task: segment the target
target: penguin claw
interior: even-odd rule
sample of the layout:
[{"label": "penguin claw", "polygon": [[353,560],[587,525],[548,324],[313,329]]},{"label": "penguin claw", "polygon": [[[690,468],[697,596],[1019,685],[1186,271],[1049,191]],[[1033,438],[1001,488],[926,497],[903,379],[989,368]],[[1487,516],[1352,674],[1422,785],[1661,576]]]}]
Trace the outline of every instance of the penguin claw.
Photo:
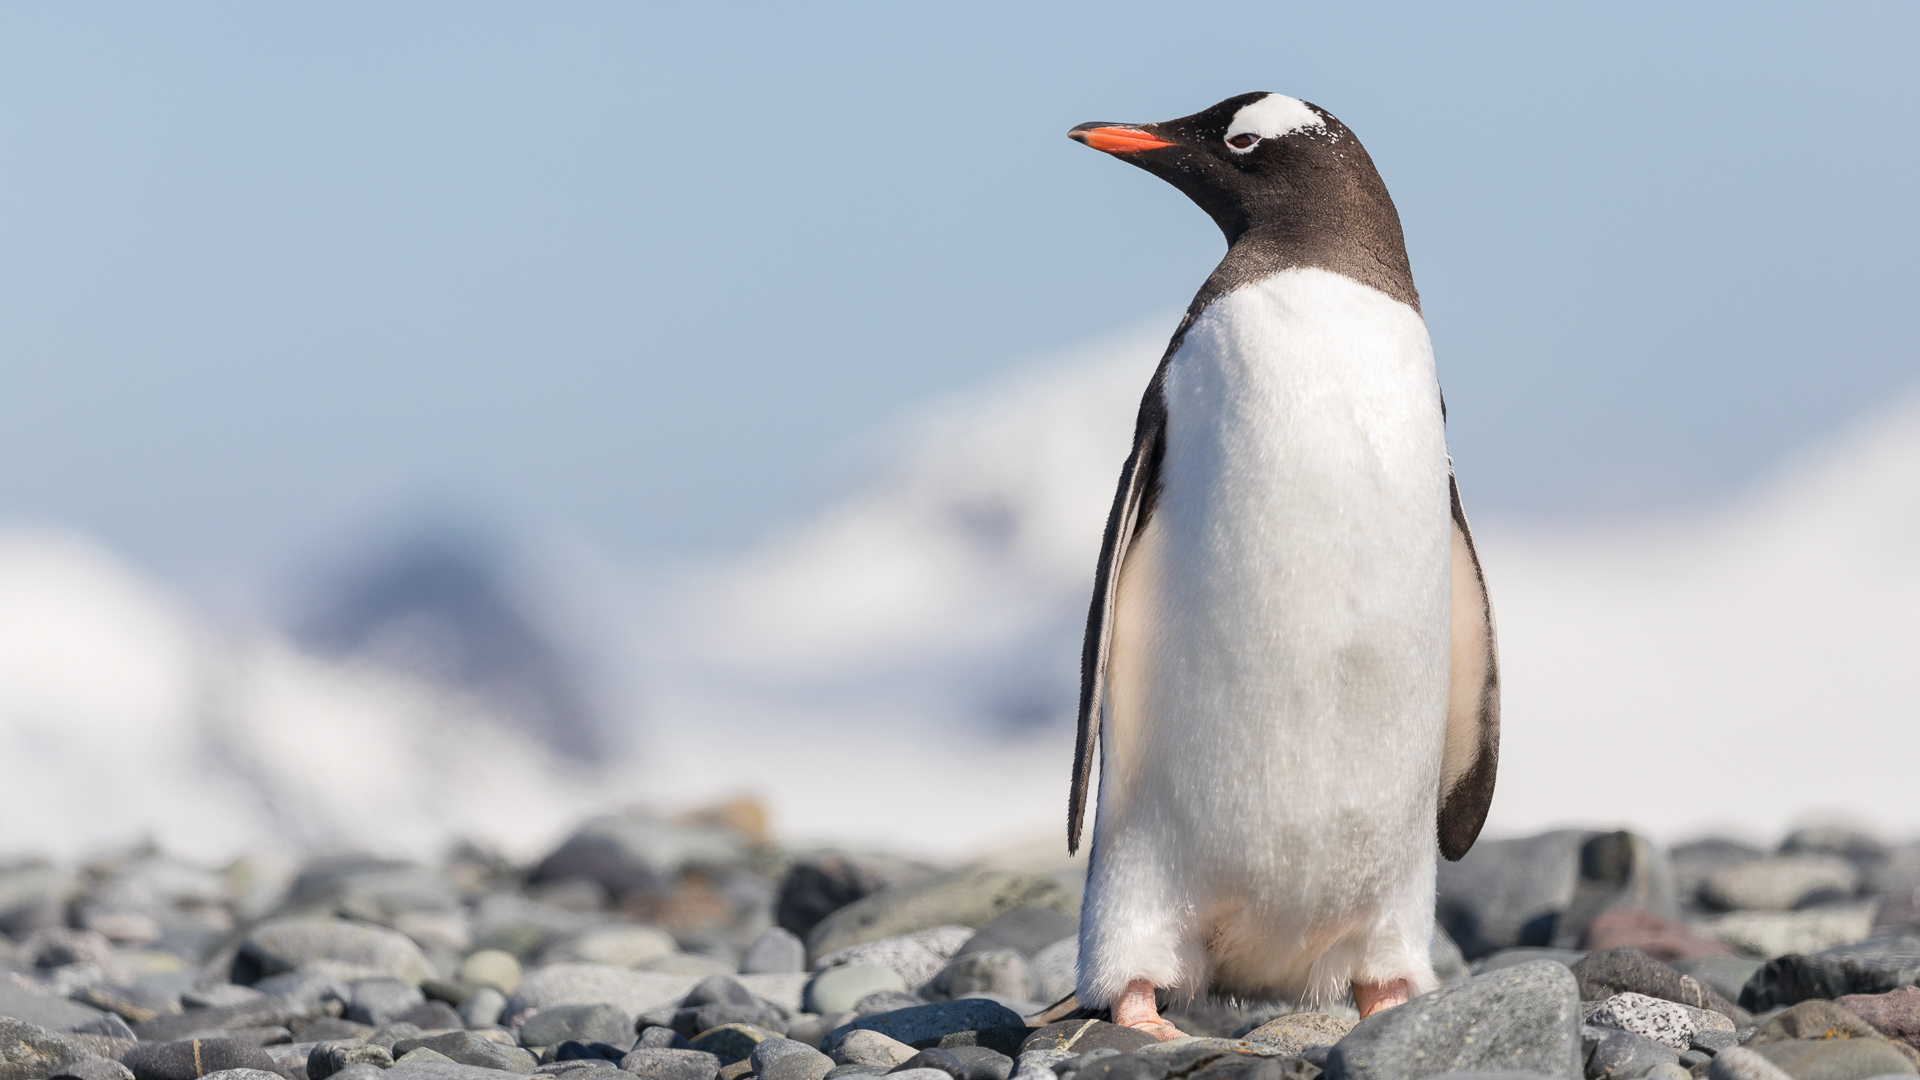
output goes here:
[{"label": "penguin claw", "polygon": [[1112,1007],[1113,1021],[1117,1024],[1143,1031],[1163,1042],[1187,1037],[1187,1035],[1162,1018],[1157,1010],[1154,985],[1146,979],[1134,979]]}]

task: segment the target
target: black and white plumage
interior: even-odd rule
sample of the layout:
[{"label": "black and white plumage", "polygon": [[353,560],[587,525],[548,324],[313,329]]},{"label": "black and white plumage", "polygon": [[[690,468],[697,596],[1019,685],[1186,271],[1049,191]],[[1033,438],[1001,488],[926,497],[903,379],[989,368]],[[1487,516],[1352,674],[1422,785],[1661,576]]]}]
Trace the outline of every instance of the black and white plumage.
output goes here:
[{"label": "black and white plumage", "polygon": [[1498,679],[1492,612],[1446,449],[1441,394],[1396,211],[1365,149],[1342,123],[1316,106],[1279,94],[1246,94],[1182,119],[1147,125],[1082,124],[1072,136],[1172,182],[1212,216],[1230,248],[1192,302],[1146,391],[1102,545],[1085,642],[1068,845],[1077,848],[1098,748],[1101,786],[1081,932],[1080,1002],[1105,1005],[1140,978],[1162,989],[1325,1002],[1354,984],[1404,982],[1413,994],[1435,985],[1429,960],[1436,851],[1457,860],[1477,837],[1492,797],[1498,743]]}]

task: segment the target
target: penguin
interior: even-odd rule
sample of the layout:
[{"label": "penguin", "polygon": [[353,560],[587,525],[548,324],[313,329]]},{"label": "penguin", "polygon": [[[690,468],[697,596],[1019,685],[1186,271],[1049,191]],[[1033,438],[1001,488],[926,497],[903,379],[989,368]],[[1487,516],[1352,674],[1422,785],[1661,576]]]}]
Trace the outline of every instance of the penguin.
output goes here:
[{"label": "penguin", "polygon": [[1445,441],[1445,408],[1396,209],[1371,159],[1351,130],[1319,106],[1277,93],[1249,93],[1166,123],[1082,123],[1069,137],[1171,182],[1223,231],[1229,250],[1191,302],[1145,391],[1100,548],[1085,640],[1068,824],[1068,850],[1077,852],[1097,750],[1101,767],[1080,933],[1076,1005],[1167,1040],[1184,1035],[1158,1010],[1201,993],[1318,1004],[1351,997],[1363,1017],[1432,989],[1436,854],[1458,861],[1478,837],[1492,797],[1498,756],[1499,680],[1493,612]]}]

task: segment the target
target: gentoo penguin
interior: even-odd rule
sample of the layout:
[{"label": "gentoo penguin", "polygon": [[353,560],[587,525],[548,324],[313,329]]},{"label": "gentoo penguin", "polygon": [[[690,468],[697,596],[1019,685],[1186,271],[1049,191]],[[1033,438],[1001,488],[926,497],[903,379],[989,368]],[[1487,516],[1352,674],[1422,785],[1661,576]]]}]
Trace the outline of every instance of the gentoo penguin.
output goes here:
[{"label": "gentoo penguin", "polygon": [[1171,182],[1214,218],[1230,248],[1190,304],[1145,392],[1102,544],[1084,646],[1078,736],[1069,811],[1069,848],[1076,851],[1097,745],[1102,769],[1081,927],[1077,1001],[1167,1040],[1182,1034],[1158,1014],[1156,990],[1177,1001],[1201,992],[1318,1003],[1351,994],[1363,1017],[1431,989],[1436,853],[1458,860],[1477,838],[1491,800],[1498,751],[1498,677],[1492,612],[1444,440],[1444,406],[1395,207],[1368,154],[1348,127],[1317,106],[1279,94],[1249,93],[1163,124],[1081,124],[1069,136]]}]

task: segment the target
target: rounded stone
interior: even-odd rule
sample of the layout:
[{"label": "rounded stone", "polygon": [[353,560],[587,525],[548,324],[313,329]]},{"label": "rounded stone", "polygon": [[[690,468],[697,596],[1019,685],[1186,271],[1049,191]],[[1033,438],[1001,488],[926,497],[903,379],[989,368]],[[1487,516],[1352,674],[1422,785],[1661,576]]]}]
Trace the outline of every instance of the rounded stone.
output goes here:
[{"label": "rounded stone", "polygon": [[850,964],[821,972],[806,987],[803,1005],[806,1011],[821,1014],[849,1011],[866,995],[883,991],[905,992],[908,988],[900,974],[892,968],[876,964]]},{"label": "rounded stone", "polygon": [[511,954],[499,949],[481,949],[467,956],[462,962],[458,972],[459,981],[475,985],[493,987],[504,995],[511,994],[519,985],[522,975],[520,962]]}]

